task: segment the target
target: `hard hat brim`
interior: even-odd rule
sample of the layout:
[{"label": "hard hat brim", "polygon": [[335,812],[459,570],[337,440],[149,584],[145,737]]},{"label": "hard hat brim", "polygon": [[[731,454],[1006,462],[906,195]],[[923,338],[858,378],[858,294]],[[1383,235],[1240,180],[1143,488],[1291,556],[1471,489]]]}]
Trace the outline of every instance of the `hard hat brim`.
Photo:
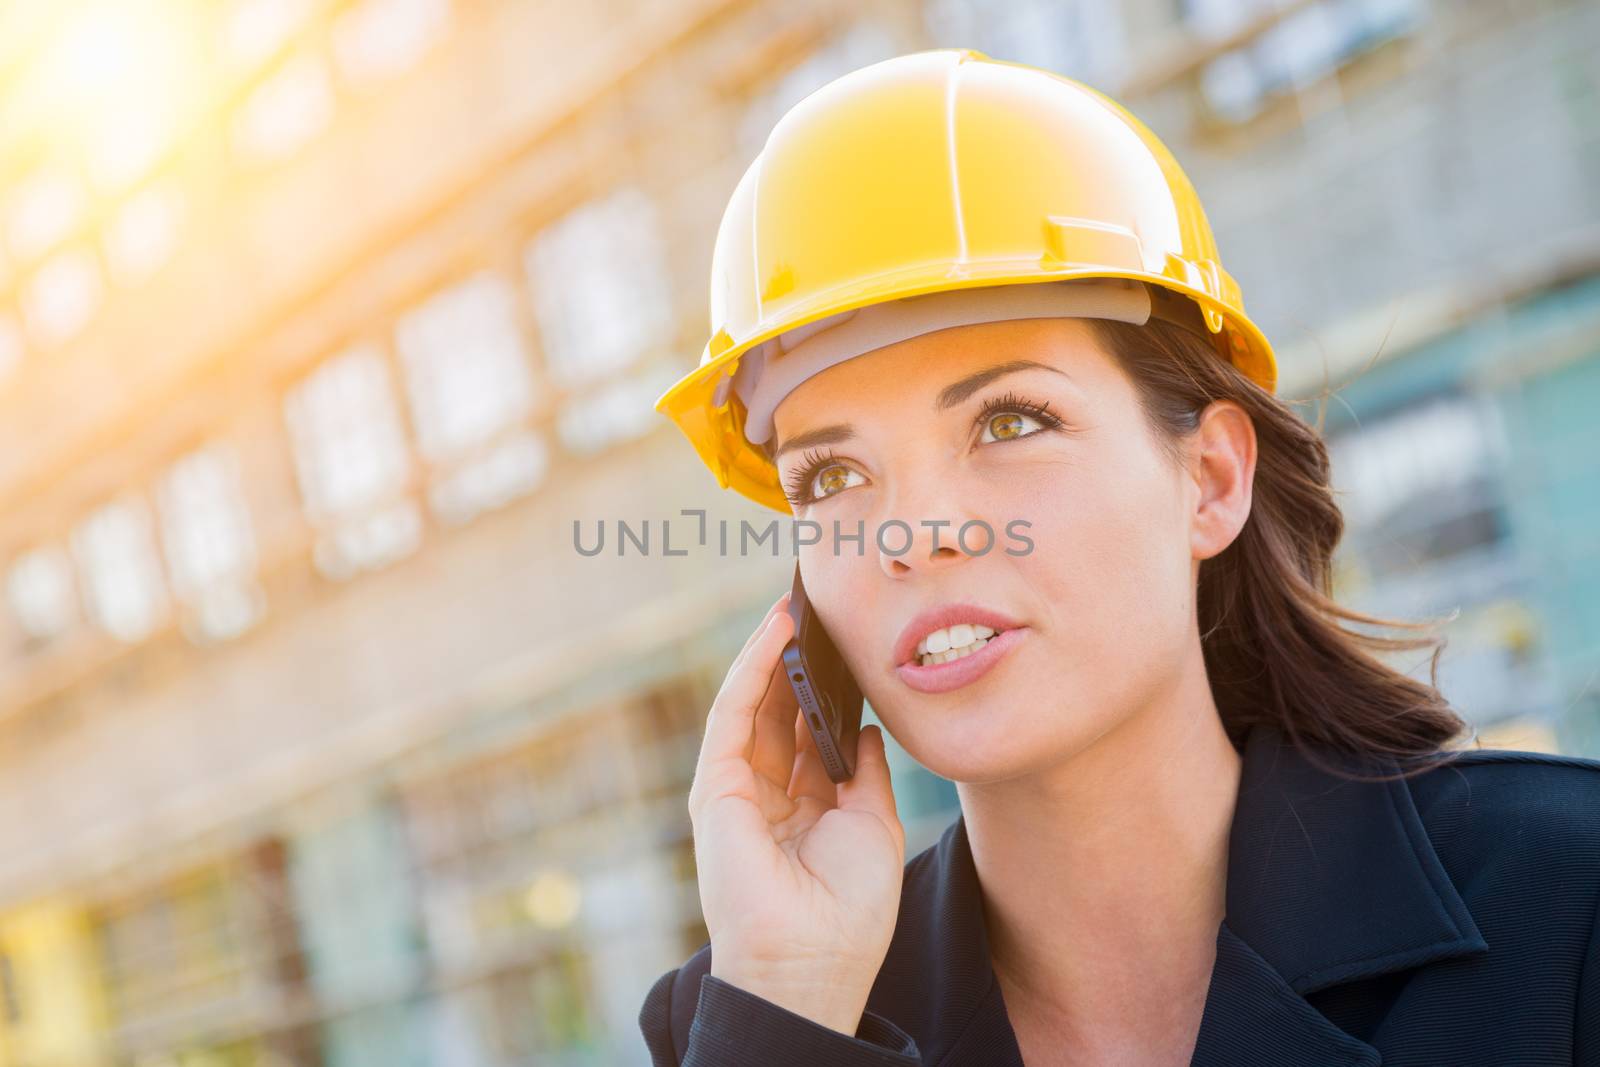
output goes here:
[{"label": "hard hat brim", "polygon": [[1101,266],[1085,269],[1041,269],[1037,261],[965,272],[959,278],[944,274],[914,278],[901,274],[836,291],[802,309],[791,308],[782,318],[739,340],[720,334],[707,343],[699,365],[667,390],[655,401],[655,410],[673,420],[723,486],[781,513],[792,514],[775,466],[743,436],[745,412],[740,398],[730,392],[721,406],[713,401],[720,379],[737,369],[738,360],[749,350],[782,333],[838,313],[887,300],[970,287],[1101,278],[1123,278],[1150,283],[1194,300],[1201,309],[1208,326],[1218,337],[1219,349],[1237,369],[1268,392],[1276,391],[1277,367],[1269,341],[1248,317],[1198,287],[1169,276],[1142,271],[1116,271]]}]

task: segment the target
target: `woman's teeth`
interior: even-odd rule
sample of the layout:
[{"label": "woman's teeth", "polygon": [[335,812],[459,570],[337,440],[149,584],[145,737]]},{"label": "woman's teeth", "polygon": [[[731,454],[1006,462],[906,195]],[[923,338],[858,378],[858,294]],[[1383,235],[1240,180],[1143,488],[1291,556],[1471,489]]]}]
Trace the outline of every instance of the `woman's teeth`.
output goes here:
[{"label": "woman's teeth", "polygon": [[959,624],[931,632],[918,645],[916,651],[919,665],[929,666],[962,658],[984,647],[997,631],[981,624]]}]

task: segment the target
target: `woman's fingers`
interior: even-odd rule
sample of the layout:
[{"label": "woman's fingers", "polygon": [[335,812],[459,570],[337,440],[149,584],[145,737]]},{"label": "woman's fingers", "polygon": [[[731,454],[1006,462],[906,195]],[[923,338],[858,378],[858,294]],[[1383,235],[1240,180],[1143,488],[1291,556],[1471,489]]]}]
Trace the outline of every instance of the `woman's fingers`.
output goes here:
[{"label": "woman's fingers", "polygon": [[770,606],[760,622],[754,627],[726,672],[723,684],[724,689],[746,659],[752,646],[778,612],[786,611],[789,595],[787,590]]},{"label": "woman's fingers", "polygon": [[904,831],[898,816],[881,729],[876,725],[864,726],[858,739],[855,773],[851,779],[837,786],[839,809],[865,811],[877,816],[896,838],[903,856],[904,846]]},{"label": "woman's fingers", "polygon": [[[733,760],[745,763],[746,746],[750,741],[754,718],[782,649],[794,626],[787,613],[774,610],[765,620],[739,658],[735,660],[711,708],[696,770],[696,785],[702,784],[708,769],[724,761]],[[691,786],[691,806],[695,804],[695,788]]]},{"label": "woman's fingers", "polygon": [[783,669],[780,650],[780,660],[774,667],[766,692],[757,710],[752,739],[749,747],[750,761],[755,772],[770,781],[781,791],[786,790],[791,776],[795,751],[795,724],[799,713],[798,701]]},{"label": "woman's fingers", "polygon": [[763,618],[747,637],[735,662],[746,653],[767,622],[772,618],[775,613],[781,610],[786,611],[790,595],[790,591],[784,591],[769,608]]},{"label": "woman's fingers", "polygon": [[797,800],[807,796],[814,798],[830,809],[836,805],[837,787],[828,775],[809,728],[802,716],[797,715],[794,724],[794,738],[795,750],[789,794]]},{"label": "woman's fingers", "polygon": [[[786,608],[790,593],[786,591],[771,605],[760,623],[752,630],[739,654],[729,668],[728,677],[733,674],[747,658],[750,648],[765,629],[777,612]],[[751,760],[754,754],[757,735],[753,733],[746,742],[744,755],[747,761]],[[770,694],[773,689],[772,680],[778,672],[775,666],[773,674],[769,679],[766,692]],[[767,698],[763,696],[757,706],[758,724],[761,706],[764,706]]]}]

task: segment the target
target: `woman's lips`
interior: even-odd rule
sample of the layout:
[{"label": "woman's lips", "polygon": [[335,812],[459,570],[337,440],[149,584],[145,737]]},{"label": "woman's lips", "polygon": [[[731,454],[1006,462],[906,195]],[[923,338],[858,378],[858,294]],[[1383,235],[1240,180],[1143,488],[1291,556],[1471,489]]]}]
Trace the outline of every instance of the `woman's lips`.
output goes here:
[{"label": "woman's lips", "polygon": [[970,684],[988,672],[1024,638],[1028,631],[1026,627],[1015,627],[996,634],[983,647],[968,655],[952,661],[925,666],[914,660],[899,665],[895,672],[910,689],[926,693],[939,693],[952,691]]},{"label": "woman's lips", "polygon": [[997,633],[1020,627],[1020,621],[977,604],[965,602],[952,602],[922,611],[909,621],[896,639],[892,651],[892,661],[895,666],[916,662],[918,644],[924,638],[936,630],[963,623],[984,625]]}]

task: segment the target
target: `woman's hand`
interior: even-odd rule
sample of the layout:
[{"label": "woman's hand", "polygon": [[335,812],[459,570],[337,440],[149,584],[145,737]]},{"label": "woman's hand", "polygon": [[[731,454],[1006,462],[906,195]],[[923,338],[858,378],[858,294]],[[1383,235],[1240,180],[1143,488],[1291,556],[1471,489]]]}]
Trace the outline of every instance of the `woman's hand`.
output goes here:
[{"label": "woman's hand", "polygon": [[781,654],[793,631],[786,593],[770,610],[730,668],[711,709],[689,799],[702,908],[712,945],[710,974],[833,1029],[853,1036],[892,936],[899,908],[905,841],[896,810],[880,729],[870,725],[860,731],[855,777],[837,786],[829,779],[782,670]]}]

